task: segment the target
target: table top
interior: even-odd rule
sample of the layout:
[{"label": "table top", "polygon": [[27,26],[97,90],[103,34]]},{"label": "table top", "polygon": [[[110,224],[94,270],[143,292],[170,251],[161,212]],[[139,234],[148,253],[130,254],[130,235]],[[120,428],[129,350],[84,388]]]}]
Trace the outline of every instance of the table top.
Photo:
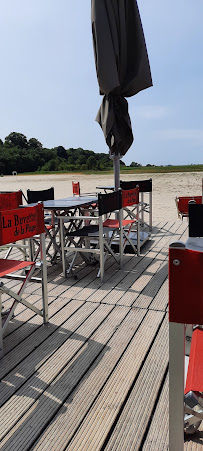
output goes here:
[{"label": "table top", "polygon": [[189,237],[186,242],[185,245],[186,248],[191,250],[200,251],[198,252],[203,252],[203,238],[199,237]]},{"label": "table top", "polygon": [[113,190],[114,190],[114,186],[113,185],[111,186],[96,186],[96,189]]},{"label": "table top", "polygon": [[[60,210],[66,210],[81,207],[79,206],[89,205],[93,203],[97,203],[98,199],[96,196],[75,196],[71,197],[68,197],[54,200],[50,200],[44,201],[43,200],[44,210],[51,210],[55,211]],[[23,205],[23,207],[36,205],[36,203],[32,204]]]}]

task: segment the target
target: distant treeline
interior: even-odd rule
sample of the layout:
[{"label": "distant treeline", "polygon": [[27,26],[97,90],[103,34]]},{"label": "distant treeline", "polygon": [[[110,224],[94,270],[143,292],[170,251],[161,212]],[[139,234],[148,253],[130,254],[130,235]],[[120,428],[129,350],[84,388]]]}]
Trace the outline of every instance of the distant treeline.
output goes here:
[{"label": "distant treeline", "polygon": [[[42,172],[55,171],[67,172],[92,170],[101,171],[107,170],[112,168],[113,164],[109,157],[108,153],[95,153],[89,150],[85,150],[81,148],[75,149],[72,148],[66,149],[62,146],[58,146],[50,149],[44,147],[35,137],[28,140],[26,136],[20,133],[12,132],[6,137],[4,143],[0,138],[0,174],[12,174],[13,171],[17,171],[17,173],[33,172],[40,171]],[[122,161],[121,164],[125,165]]]}]

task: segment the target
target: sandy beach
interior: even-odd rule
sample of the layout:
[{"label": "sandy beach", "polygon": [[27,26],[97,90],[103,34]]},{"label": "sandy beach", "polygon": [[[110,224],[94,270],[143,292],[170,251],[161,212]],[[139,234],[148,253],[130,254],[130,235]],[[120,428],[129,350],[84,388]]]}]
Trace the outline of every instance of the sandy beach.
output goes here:
[{"label": "sandy beach", "polygon": [[[189,173],[169,173],[137,175],[129,174],[122,174],[121,179],[126,180],[145,179],[152,178],[153,188],[153,223],[163,220],[172,221],[178,220],[177,212],[175,204],[175,200],[176,195],[201,195],[203,172],[191,172]],[[27,189],[36,190],[45,189],[53,186],[55,191],[55,199],[72,195],[72,181],[79,181],[82,193],[96,191],[96,186],[109,185],[114,185],[113,175],[107,175],[99,174],[94,175],[74,174],[48,174],[50,175],[5,176],[0,178],[0,191],[12,191],[22,189],[26,196]]]}]

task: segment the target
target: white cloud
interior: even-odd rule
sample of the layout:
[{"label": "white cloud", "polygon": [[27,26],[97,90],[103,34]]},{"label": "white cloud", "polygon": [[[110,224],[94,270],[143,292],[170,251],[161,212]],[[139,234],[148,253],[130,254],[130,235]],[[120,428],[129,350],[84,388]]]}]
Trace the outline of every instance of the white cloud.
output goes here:
[{"label": "white cloud", "polygon": [[159,138],[161,140],[191,140],[196,142],[197,143],[203,144],[203,129],[165,129],[167,130],[162,130],[155,132],[155,136]]}]

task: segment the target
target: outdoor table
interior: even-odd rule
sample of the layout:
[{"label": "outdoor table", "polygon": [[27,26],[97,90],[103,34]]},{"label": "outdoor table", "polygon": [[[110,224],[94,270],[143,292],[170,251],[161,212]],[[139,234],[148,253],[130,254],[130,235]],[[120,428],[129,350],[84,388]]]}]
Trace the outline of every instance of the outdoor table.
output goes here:
[{"label": "outdoor table", "polygon": [[106,194],[109,189],[109,191],[113,191],[114,190],[114,186],[96,186],[96,189],[103,190],[105,191]]},{"label": "outdoor table", "polygon": [[201,237],[189,237],[186,241],[185,245],[186,249],[194,250],[196,251],[203,252],[203,238]]},{"label": "outdoor table", "polygon": [[44,210],[50,210],[54,212],[54,213],[58,211],[63,211],[67,213],[72,209],[79,209],[84,206],[88,206],[92,204],[93,203],[97,203],[97,199],[98,200],[96,196],[72,196],[74,197],[69,197],[53,200],[43,201],[44,206]]},{"label": "outdoor table", "polygon": [[[67,231],[81,227],[82,222],[81,215],[82,215],[81,210],[82,208],[84,212],[84,207],[87,207],[87,211],[90,205],[97,203],[98,199],[96,196],[77,196],[69,197],[53,200],[48,200],[43,202],[45,212],[47,210],[53,212],[55,219],[55,225],[52,236],[48,230],[47,230],[50,240],[45,252],[48,252],[53,243],[54,253],[51,260],[51,263],[55,263],[58,256],[61,257],[60,240],[59,238],[59,245],[56,241],[57,236],[60,230],[60,224],[57,218],[63,216],[68,219],[70,223],[67,229]],[[75,219],[71,220],[71,216],[79,216],[78,220]],[[34,204],[29,204],[29,206],[36,205]],[[21,206],[26,208],[26,205]]]}]

